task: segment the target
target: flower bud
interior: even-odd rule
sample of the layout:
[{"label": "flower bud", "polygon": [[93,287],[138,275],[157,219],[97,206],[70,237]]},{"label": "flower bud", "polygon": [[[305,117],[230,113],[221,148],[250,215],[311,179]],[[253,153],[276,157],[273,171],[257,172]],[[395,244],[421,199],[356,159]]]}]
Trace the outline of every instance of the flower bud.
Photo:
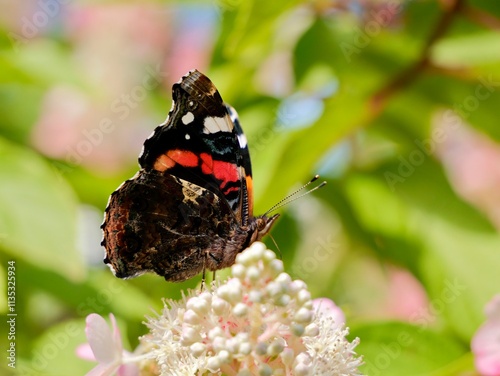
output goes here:
[{"label": "flower bud", "polygon": [[318,326],[314,323],[311,323],[305,327],[304,334],[305,336],[309,336],[313,337],[318,335],[319,334],[319,330]]},{"label": "flower bud", "polygon": [[226,350],[223,350],[219,351],[218,355],[217,355],[221,363],[228,363],[231,361],[231,357],[230,353]]},{"label": "flower bud", "polygon": [[195,357],[199,357],[204,353],[206,349],[206,345],[200,342],[196,342],[190,346],[190,349],[192,353]]},{"label": "flower bud", "polygon": [[183,321],[192,325],[194,325],[198,324],[201,320],[197,313],[191,309],[188,309],[184,314]]},{"label": "flower bud", "polygon": [[197,331],[193,328],[189,326],[183,326],[182,331],[181,339],[181,343],[185,346],[191,345],[195,342],[201,341],[201,337],[198,331]]},{"label": "flower bud", "polygon": [[208,313],[210,307],[209,303],[205,300],[199,297],[194,297],[190,299],[189,299],[186,305],[186,307],[201,315],[204,315]]},{"label": "flower bud", "polygon": [[207,368],[210,372],[214,373],[218,373],[220,369],[221,363],[217,356],[216,356],[209,358],[207,362]]},{"label": "flower bud", "polygon": [[295,313],[294,318],[295,321],[301,323],[308,323],[312,320],[313,316],[313,315],[312,311],[303,307],[302,307]]},{"label": "flower bud", "polygon": [[259,270],[256,266],[249,266],[246,270],[246,276],[250,281],[254,282],[260,279],[261,275],[260,271]]},{"label": "flower bud", "polygon": [[263,363],[259,365],[259,371],[258,369],[259,375],[260,376],[269,376],[273,375],[273,369],[267,364]]},{"label": "flower bud", "polygon": [[281,343],[277,341],[274,341],[267,349],[267,355],[272,356],[276,356],[280,354],[283,350],[284,349],[284,345]]},{"label": "flower bud", "polygon": [[236,278],[240,279],[244,278],[246,270],[246,269],[243,265],[239,264],[234,264],[231,269],[232,276]]},{"label": "flower bud", "polygon": [[246,304],[242,303],[237,303],[233,309],[233,314],[238,317],[242,317],[248,314],[248,307]]}]

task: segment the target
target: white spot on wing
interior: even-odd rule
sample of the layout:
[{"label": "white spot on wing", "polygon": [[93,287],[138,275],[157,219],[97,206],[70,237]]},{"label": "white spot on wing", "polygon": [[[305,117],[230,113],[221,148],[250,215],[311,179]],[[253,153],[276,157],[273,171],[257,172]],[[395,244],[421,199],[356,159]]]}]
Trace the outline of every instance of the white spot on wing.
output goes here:
[{"label": "white spot on wing", "polygon": [[187,133],[186,132],[185,139],[188,140],[190,139],[190,135]]},{"label": "white spot on wing", "polygon": [[116,275],[116,270],[115,270],[113,265],[111,263],[107,263],[109,264],[106,264],[109,268],[113,274],[115,277]]},{"label": "white spot on wing", "polygon": [[203,132],[207,134],[221,132],[232,132],[233,128],[232,122],[226,117],[206,117],[204,121],[204,128]]},{"label": "white spot on wing", "polygon": [[238,141],[241,149],[245,148],[247,145],[247,140],[245,135],[244,134],[240,134],[236,137],[238,137]]},{"label": "white spot on wing", "polygon": [[187,112],[181,119],[184,125],[186,125],[190,123],[194,120],[194,116],[192,112]]},{"label": "white spot on wing", "polygon": [[232,107],[228,105],[227,104],[228,111],[230,115],[231,120],[234,122],[238,121],[238,115],[235,109]]}]

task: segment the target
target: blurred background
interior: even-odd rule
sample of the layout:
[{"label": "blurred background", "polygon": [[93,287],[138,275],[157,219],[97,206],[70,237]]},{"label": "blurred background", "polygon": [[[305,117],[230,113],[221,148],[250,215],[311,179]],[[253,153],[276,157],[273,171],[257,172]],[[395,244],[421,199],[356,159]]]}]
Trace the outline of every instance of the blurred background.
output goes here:
[{"label": "blurred background", "polygon": [[[500,289],[500,128],[498,124],[500,101],[500,2],[484,0],[404,0],[146,1],[27,0],[2,2],[0,32],[0,284],[6,292],[9,261],[16,261],[16,373],[23,375],[81,375],[96,365],[77,358],[74,349],[85,341],[85,316],[93,312],[116,315],[128,351],[138,345],[138,336],[146,333],[143,316],[162,309],[162,298],[179,298],[183,289],[197,287],[200,277],[176,285],[151,274],[127,281],[116,279],[103,263],[100,226],[109,194],[138,170],[137,158],[146,137],[165,119],[171,105],[171,85],[194,67],[211,77],[225,101],[237,109],[250,146],[254,171],[255,211],[258,215],[317,173],[329,182],[326,187],[281,209],[282,217],[272,232],[288,273],[307,282],[314,297],[330,297],[345,311],[352,336],[362,339],[357,351],[365,357],[364,372],[371,375],[476,375],[469,342],[485,319],[484,306]],[[2,299],[2,355],[8,351],[7,300]],[[7,359],[2,356],[0,373],[11,374]]]}]

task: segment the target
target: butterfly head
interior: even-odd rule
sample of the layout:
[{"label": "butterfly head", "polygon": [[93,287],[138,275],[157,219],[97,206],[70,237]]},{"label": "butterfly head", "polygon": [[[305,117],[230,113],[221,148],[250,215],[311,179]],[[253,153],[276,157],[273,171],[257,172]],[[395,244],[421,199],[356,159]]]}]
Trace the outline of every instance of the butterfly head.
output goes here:
[{"label": "butterfly head", "polygon": [[269,217],[267,215],[263,215],[255,218],[255,229],[252,235],[251,242],[252,243],[255,241],[260,241],[265,235],[269,233],[270,230],[279,216],[279,214],[275,214]]}]

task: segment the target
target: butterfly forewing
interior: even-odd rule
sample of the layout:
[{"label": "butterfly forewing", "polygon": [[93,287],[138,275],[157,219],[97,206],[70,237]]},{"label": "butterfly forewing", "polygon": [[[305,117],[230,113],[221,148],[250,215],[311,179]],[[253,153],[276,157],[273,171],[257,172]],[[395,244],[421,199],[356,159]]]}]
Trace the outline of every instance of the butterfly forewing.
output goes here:
[{"label": "butterfly forewing", "polygon": [[173,86],[173,107],[165,124],[157,127],[151,137],[147,139],[144,145],[144,151],[139,160],[141,167],[148,170],[153,169],[162,172],[166,172],[207,189],[226,199],[237,218],[241,221],[240,202],[242,183],[244,179],[242,170],[238,168],[242,163],[242,158],[238,151],[239,147],[238,135],[235,126],[219,93],[209,79],[197,71],[194,71]]}]

